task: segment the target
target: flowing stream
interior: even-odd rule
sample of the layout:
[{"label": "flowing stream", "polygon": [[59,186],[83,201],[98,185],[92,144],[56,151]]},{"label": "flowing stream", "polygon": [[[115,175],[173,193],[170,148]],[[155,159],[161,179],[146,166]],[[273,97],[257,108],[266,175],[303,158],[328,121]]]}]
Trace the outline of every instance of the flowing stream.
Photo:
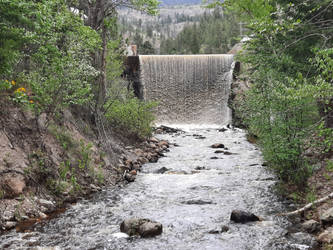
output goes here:
[{"label": "flowing stream", "polygon": [[[278,199],[273,191],[276,180],[262,165],[262,156],[257,147],[247,141],[244,131],[237,129],[226,129],[221,132],[217,128],[230,122],[230,111],[227,105],[232,77],[232,55],[215,55],[211,56],[140,56],[142,81],[145,99],[160,101],[160,107],[157,113],[159,122],[180,123],[185,132],[180,133],[156,135],[158,138],[168,140],[172,145],[169,152],[156,163],[145,164],[135,182],[120,188],[106,189],[89,200],[82,200],[52,220],[35,225],[28,233],[18,233],[13,230],[0,236],[0,249],[105,249],[172,250],[206,250],[303,249],[309,249],[307,245],[299,242],[296,236],[287,232],[289,223],[284,217],[276,215],[293,205]],[[119,234],[121,221],[133,217],[146,218],[160,222],[164,226],[162,235],[152,238],[140,238],[136,237],[122,238]],[[247,210],[261,217],[263,221],[243,224],[230,223],[230,214],[233,209]],[[216,143],[223,143],[226,148],[219,152],[209,146]],[[222,225],[230,229],[221,233]]]},{"label": "flowing stream", "polygon": [[[48,247],[56,249],[168,249],[172,250],[209,249],[309,249],[304,245],[297,245],[285,235],[288,221],[276,214],[286,209],[286,204],[278,199],[272,191],[275,181],[273,176],[262,167],[262,160],[260,151],[253,145],[248,142],[243,131],[236,129],[230,129],[224,132],[220,132],[213,128],[190,129],[185,133],[159,135],[160,138],[166,139],[178,146],[172,146],[166,156],[160,159],[158,163],[151,163],[144,165],[142,171],[135,182],[119,189],[106,189],[91,200],[84,200],[78,203],[59,216],[45,223],[37,225],[28,233],[22,233],[10,232],[0,237],[0,249],[22,249]],[[148,218],[163,223],[163,234],[154,238],[118,238],[119,226],[123,220],[132,217]],[[237,224],[230,222],[230,214],[233,209],[240,209],[250,211],[262,217],[263,221],[245,224]],[[223,143],[232,155],[219,154],[209,146],[218,142]],[[223,225],[229,226],[229,231],[211,235],[210,230],[220,230]],[[163,167],[168,169],[164,174],[156,173]]]}]

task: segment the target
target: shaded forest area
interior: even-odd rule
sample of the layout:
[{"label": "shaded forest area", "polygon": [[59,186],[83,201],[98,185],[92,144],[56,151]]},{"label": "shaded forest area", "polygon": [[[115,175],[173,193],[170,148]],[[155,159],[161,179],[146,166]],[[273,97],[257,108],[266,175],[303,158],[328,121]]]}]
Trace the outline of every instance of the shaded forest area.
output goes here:
[{"label": "shaded forest area", "polygon": [[240,33],[240,22],[236,15],[230,13],[224,13],[223,8],[215,8],[212,14],[206,12],[200,17],[199,21],[194,23],[195,24],[185,26],[183,30],[174,38],[162,39],[160,47],[160,54],[221,54],[226,53],[239,41]]}]

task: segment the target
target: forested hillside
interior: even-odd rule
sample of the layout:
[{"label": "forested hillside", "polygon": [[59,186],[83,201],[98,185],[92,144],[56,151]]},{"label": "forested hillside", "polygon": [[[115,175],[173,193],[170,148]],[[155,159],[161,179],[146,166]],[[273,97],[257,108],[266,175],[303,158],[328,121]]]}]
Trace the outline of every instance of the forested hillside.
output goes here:
[{"label": "forested hillside", "polygon": [[240,30],[239,21],[237,17],[231,13],[224,13],[222,8],[215,8],[214,13],[205,13],[200,17],[199,21],[192,24],[187,24],[179,34],[174,38],[162,39],[160,47],[160,54],[220,54],[227,53],[240,39]]},{"label": "forested hillside", "polygon": [[161,1],[162,3],[162,5],[176,5],[191,4],[200,4],[203,2],[200,0],[165,0]]}]

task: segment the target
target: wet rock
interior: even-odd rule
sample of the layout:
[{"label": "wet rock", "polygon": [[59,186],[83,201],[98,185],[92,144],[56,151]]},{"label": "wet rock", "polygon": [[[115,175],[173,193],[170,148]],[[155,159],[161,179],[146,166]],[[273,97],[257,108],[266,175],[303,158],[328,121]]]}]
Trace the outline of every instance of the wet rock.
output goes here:
[{"label": "wet rock", "polygon": [[221,231],[222,233],[227,232],[230,230],[228,226],[224,225],[221,227]]},{"label": "wet rock", "polygon": [[307,233],[302,232],[298,232],[296,233],[290,234],[288,238],[289,238],[297,244],[309,246],[308,250],[309,249],[314,249],[318,246],[318,242],[317,241],[314,237]]},{"label": "wet rock", "polygon": [[40,199],[36,202],[41,206],[42,206],[46,208],[48,212],[54,211],[56,207],[55,204],[51,201],[43,199]]},{"label": "wet rock", "polygon": [[221,232],[218,230],[214,229],[207,232],[210,234],[218,234]]},{"label": "wet rock", "polygon": [[46,219],[47,217],[48,216],[44,213],[41,212],[37,215],[42,219]]},{"label": "wet rock", "polygon": [[228,130],[226,128],[222,128],[217,131],[222,132],[224,132]]},{"label": "wet rock", "polygon": [[203,200],[200,199],[196,200],[190,200],[183,202],[184,204],[193,205],[201,205],[214,204],[213,201],[209,200]]},{"label": "wet rock", "polygon": [[129,173],[126,173],[124,177],[126,181],[130,182],[134,182],[136,178],[136,176]]},{"label": "wet rock", "polygon": [[218,159],[219,159],[219,158],[215,156],[213,157],[209,158],[215,160]]},{"label": "wet rock", "polygon": [[154,172],[155,173],[159,174],[163,174],[168,171],[169,171],[169,169],[165,167],[163,167],[159,169]]},{"label": "wet rock", "polygon": [[23,176],[19,175],[7,175],[3,177],[3,178],[0,182],[0,187],[5,193],[5,197],[10,198],[14,198],[18,196],[23,193],[23,191],[26,185],[25,181]]},{"label": "wet rock", "polygon": [[320,217],[321,222],[325,225],[326,224],[332,224],[333,222],[333,207],[329,209],[323,213]]},{"label": "wet rock", "polygon": [[198,166],[194,169],[197,170],[206,170],[206,168],[204,167]]},{"label": "wet rock", "polygon": [[9,210],[5,211],[2,215],[1,218],[5,221],[13,220],[15,217],[15,211],[13,210]]},{"label": "wet rock", "polygon": [[150,140],[150,142],[155,143],[159,143],[159,140],[154,137],[151,137]]},{"label": "wet rock", "polygon": [[222,150],[217,150],[213,153],[217,154],[224,153],[224,151]]},{"label": "wet rock", "polygon": [[137,175],[137,171],[136,170],[132,170],[128,173],[132,175]]},{"label": "wet rock", "polygon": [[160,126],[155,130],[163,131],[161,132],[165,133],[169,133],[171,134],[176,133],[184,133],[184,131],[170,127],[162,125]]},{"label": "wet rock", "polygon": [[216,144],[211,145],[211,148],[224,148],[224,145],[220,143],[216,143]]},{"label": "wet rock", "polygon": [[13,229],[17,224],[17,222],[13,221],[8,221],[4,224],[4,228],[7,230]]},{"label": "wet rock", "polygon": [[153,237],[161,234],[162,232],[162,224],[161,224],[157,222],[149,221],[140,225],[139,230],[139,235],[142,237]]},{"label": "wet rock", "polygon": [[226,151],[224,151],[223,154],[226,155],[233,155],[233,153]]},{"label": "wet rock", "polygon": [[329,244],[333,244],[333,227],[331,227],[327,229],[319,235],[317,239],[318,239],[319,242]]},{"label": "wet rock", "polygon": [[157,144],[161,147],[167,147],[168,148],[169,147],[169,143],[166,141],[161,141]]},{"label": "wet rock", "polygon": [[151,155],[151,157],[149,161],[150,163],[154,163],[158,162],[158,158],[159,158],[157,154],[155,155]]},{"label": "wet rock", "polygon": [[310,233],[314,233],[320,230],[320,223],[314,220],[309,220],[301,224],[301,229],[306,232]]},{"label": "wet rock", "polygon": [[138,235],[142,237],[151,237],[159,235],[162,233],[162,224],[157,222],[146,219],[131,218],[131,219],[124,220],[121,224],[120,227],[121,232],[125,233],[131,236]]},{"label": "wet rock", "polygon": [[235,222],[236,223],[245,223],[249,222],[258,221],[260,220],[259,217],[258,217],[252,213],[246,211],[238,210],[233,210],[231,214],[230,220]]}]

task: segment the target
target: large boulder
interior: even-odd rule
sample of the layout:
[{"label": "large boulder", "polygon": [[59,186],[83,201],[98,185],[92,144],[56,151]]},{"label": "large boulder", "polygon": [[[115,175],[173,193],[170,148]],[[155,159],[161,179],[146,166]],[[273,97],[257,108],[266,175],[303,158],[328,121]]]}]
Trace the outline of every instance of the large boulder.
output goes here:
[{"label": "large boulder", "polygon": [[320,217],[321,222],[324,224],[333,224],[333,207],[329,209],[323,213]]},{"label": "large boulder", "polygon": [[258,221],[261,219],[252,213],[246,211],[238,210],[233,210],[231,214],[230,220],[235,222],[236,223],[244,223]]},{"label": "large boulder", "polygon": [[131,219],[124,220],[121,224],[120,227],[121,232],[125,233],[131,236],[140,235],[138,236],[145,237],[153,237],[161,234],[162,232],[162,224],[157,222],[152,221],[148,219],[131,218]]}]

